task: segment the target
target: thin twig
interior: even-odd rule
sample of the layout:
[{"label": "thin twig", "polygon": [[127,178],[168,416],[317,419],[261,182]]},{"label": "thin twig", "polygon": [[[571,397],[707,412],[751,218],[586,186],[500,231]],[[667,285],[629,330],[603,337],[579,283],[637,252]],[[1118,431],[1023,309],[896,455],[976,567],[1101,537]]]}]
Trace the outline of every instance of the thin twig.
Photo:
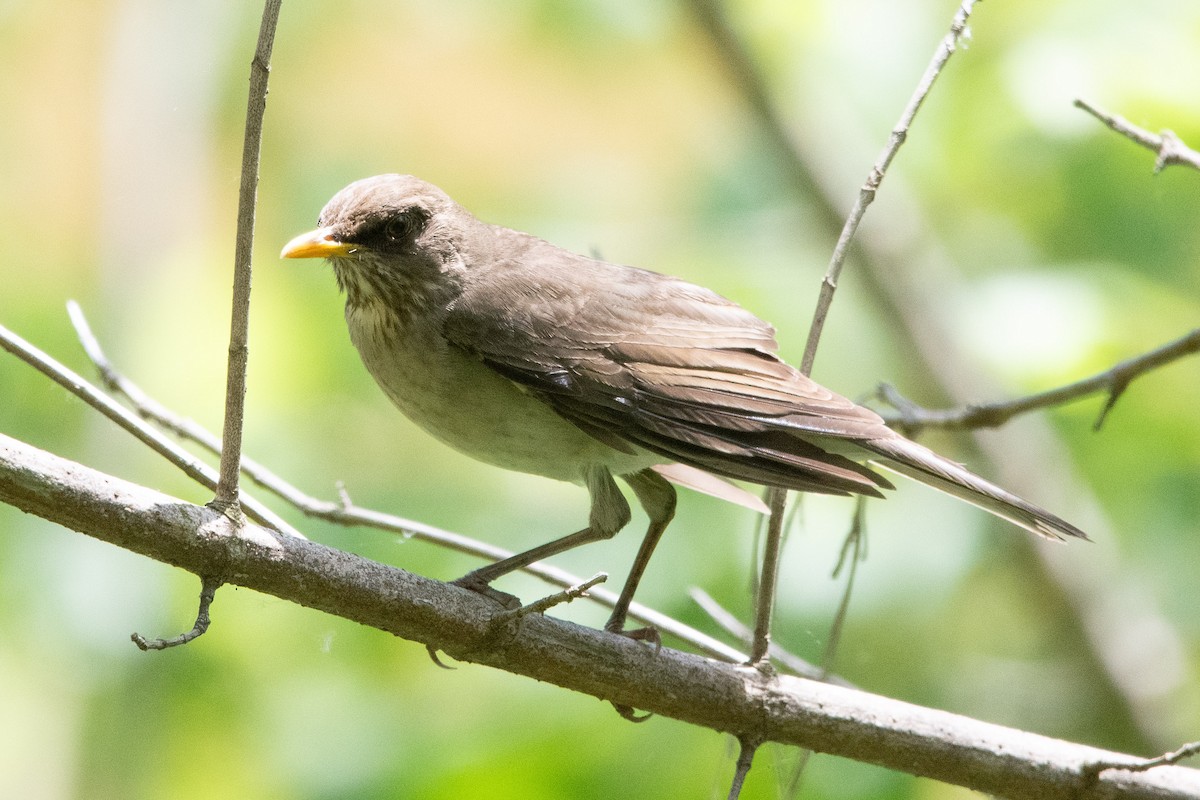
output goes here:
[{"label": "thin twig", "polygon": [[[97,410],[180,469],[189,477],[213,491],[217,484],[217,474],[213,469],[167,438],[70,369],[5,327],[0,326],[0,346],[54,381]],[[302,534],[265,506],[253,498],[245,497],[243,501],[246,515],[258,523],[290,535],[303,538]]]},{"label": "thin twig", "polygon": [[1155,134],[1130,122],[1121,116],[1108,113],[1082,99],[1076,99],[1074,105],[1095,117],[1111,129],[1156,154],[1154,170],[1156,174],[1171,165],[1185,165],[1200,170],[1200,152],[1190,148],[1172,131],[1164,129],[1161,134]]},{"label": "thin twig", "polygon": [[[976,0],[964,0],[954,18],[950,30],[941,42],[890,136],[885,148],[871,170],[843,227],[822,282],[800,367],[802,374],[811,375],[819,343],[851,242],[889,167],[905,140],[915,117],[945,65],[956,50],[958,42],[965,34],[968,20]],[[774,602],[774,574],[767,574],[777,569],[777,561],[769,561],[768,557],[778,558],[782,528],[781,523],[786,493],[776,488],[767,492],[768,504],[773,508],[772,524],[768,526],[767,541],[764,551],[763,581],[771,580],[770,593],[764,587],[759,591],[755,639],[751,651],[752,661],[764,657],[767,651],[771,608]]]},{"label": "thin twig", "polygon": [[[826,681],[830,678],[848,615],[849,603],[852,596],[859,564],[865,560],[866,543],[865,513],[867,498],[859,495],[855,502],[855,509],[850,529],[845,539],[832,575],[836,579],[843,568],[847,569],[846,583],[832,621],[825,648],[822,655],[819,680]],[[804,750],[787,777],[783,797],[796,797],[813,753],[809,750]]]},{"label": "thin twig", "polygon": [[202,579],[202,590],[200,596],[197,617],[191,630],[170,639],[156,639],[148,640],[136,632],[131,635],[131,639],[141,651],[155,650],[163,650],[184,645],[204,634],[208,629],[211,623],[209,611],[217,590],[224,583],[219,579],[206,577]]},{"label": "thin twig", "polygon": [[[734,614],[722,606],[709,594],[698,587],[692,587],[689,591],[689,595],[699,608],[717,624],[738,640],[748,645],[752,642],[753,631]],[[785,649],[775,642],[769,642],[769,654],[773,662],[778,664],[781,672],[816,680],[822,680],[839,685],[849,687],[853,684],[835,675],[826,674],[822,668]]]},{"label": "thin twig", "polygon": [[213,502],[220,508],[236,508],[239,500],[239,463],[242,445],[248,352],[249,305],[251,284],[251,263],[261,143],[272,48],[282,0],[266,0],[257,43],[251,67],[238,206],[230,341],[229,345],[223,442],[218,483]]},{"label": "thin twig", "polygon": [[[806,376],[811,373],[824,324],[829,312],[850,243],[888,168],[904,141],[917,112],[930,92],[935,81],[966,32],[966,24],[977,0],[964,0],[955,15],[950,30],[941,42],[860,192],[854,207],[845,221],[821,287],[800,369]],[[767,130],[785,153],[795,153],[795,147],[768,96],[765,85],[746,49],[732,28],[720,3],[713,0],[693,0],[690,6],[720,51],[734,78]],[[752,662],[764,656],[769,646],[768,637],[774,586],[772,574],[771,587],[760,585],[757,595],[756,633],[752,647]],[[763,581],[768,581],[768,572],[776,566],[767,560],[768,554],[779,555],[782,511],[786,495],[782,490],[772,488],[767,491],[767,503],[774,509],[764,548]],[[786,159],[796,183],[804,190],[814,189],[817,183],[799,158]]]},{"label": "thin twig", "polygon": [[[512,555],[511,551],[426,524],[354,505],[344,487],[338,483],[339,502],[323,501],[305,493],[252,458],[243,456],[241,460],[242,471],[252,480],[310,517],[345,526],[360,525],[428,542],[452,550],[491,561],[498,561]],[[139,415],[185,439],[193,441],[216,455],[221,452],[221,441],[197,423],[180,417],[157,401],[117,370],[109,360],[78,305],[68,307],[81,344],[109,390],[127,400]],[[746,661],[747,656],[734,648],[656,610],[635,602],[630,606],[629,617],[689,644],[711,657],[735,663]],[[566,588],[580,584],[583,579],[554,566],[538,562],[525,567],[523,571],[559,587]],[[617,600],[617,594],[601,588],[588,591],[587,598],[611,610]]]},{"label": "thin twig", "polygon": [[761,737],[744,735],[738,737],[739,747],[739,755],[736,762],[735,771],[728,796],[728,800],[739,800],[745,779],[752,765],[754,757],[763,740]]},{"label": "thin twig", "polygon": [[[843,226],[844,214],[834,198],[844,180],[828,167],[829,161],[806,152],[805,142],[784,125],[766,87],[766,81],[727,18],[719,0],[690,0],[688,7],[693,10],[703,32],[710,38],[718,65],[726,69],[731,85],[745,100],[768,147],[776,153],[780,174],[808,204],[811,223],[834,234]],[[1114,618],[1112,608],[1122,609],[1118,597],[1121,591],[1138,591],[1127,576],[1085,561],[1067,566],[1054,559],[1057,549],[1028,547],[1042,569],[1031,571],[1031,580],[1043,582],[1045,590],[1061,592],[1070,600],[1061,606],[1064,613],[1076,616],[1089,650],[1102,667],[1098,675],[1124,702],[1128,721],[1148,742],[1153,740],[1150,723],[1159,713],[1146,699],[1125,667],[1127,653],[1116,646],[1123,630],[1134,630],[1147,616],[1125,609]],[[927,293],[918,289],[909,273],[913,257],[920,248],[913,232],[929,226],[910,222],[900,240],[890,240],[886,246],[877,238],[858,236],[858,245],[865,289],[895,323],[894,331],[904,342],[903,347],[941,389],[951,395],[968,393],[973,382],[970,365],[945,353],[945,337]],[[1013,452],[991,440],[975,440],[995,465],[1002,465]],[[1049,439],[1038,443],[1041,449],[1061,456],[1062,443]],[[1086,492],[1067,470],[1060,479],[1086,496]],[[1168,626],[1172,643],[1179,636]]]},{"label": "thin twig", "polygon": [[947,62],[957,49],[958,43],[967,31],[967,22],[977,0],[964,0],[955,15],[949,31],[940,43],[878,159],[869,174],[843,227],[824,277],[801,364],[801,371],[806,375],[811,374],[819,342],[851,242],[868,207],[873,201],[889,166],[906,139],[913,120]]},{"label": "thin twig", "polygon": [[505,623],[532,614],[543,614],[549,609],[561,604],[568,603],[581,597],[587,597],[590,589],[597,585],[606,581],[608,576],[602,572],[596,574],[587,580],[558,592],[512,610],[499,613],[493,618],[494,622]]},{"label": "thin twig", "polygon": [[882,383],[877,390],[877,397],[895,408],[896,414],[883,414],[886,421],[912,433],[928,428],[955,429],[974,429],[1001,426],[1017,415],[1040,409],[1061,405],[1103,391],[1108,397],[1094,425],[1098,431],[1119,398],[1134,380],[1153,370],[1200,351],[1200,327],[1180,338],[1139,356],[1120,362],[1109,369],[1079,381],[1026,397],[986,404],[972,404],[945,410],[925,409],[909,401],[890,385]]},{"label": "thin twig", "polygon": [[763,553],[761,575],[756,596],[755,626],[751,643],[749,663],[755,666],[766,659],[769,650],[771,621],[776,599],[779,564],[781,557],[787,494],[786,490],[778,487],[771,487],[766,496],[771,512],[768,521]]},{"label": "thin twig", "polygon": [[848,614],[849,602],[852,596],[858,566],[865,558],[865,519],[866,497],[859,496],[856,500],[854,513],[851,525],[833,573],[834,578],[840,573],[843,567],[847,567],[846,584],[832,622],[825,650],[821,661],[822,679],[831,672]]},{"label": "thin twig", "polygon": [[1157,757],[1134,762],[1110,760],[1103,760],[1090,763],[1082,770],[1088,783],[1093,784],[1098,780],[1101,773],[1107,770],[1119,770],[1129,772],[1143,772],[1159,767],[1173,765],[1186,758],[1200,754],[1200,741],[1195,741]]}]

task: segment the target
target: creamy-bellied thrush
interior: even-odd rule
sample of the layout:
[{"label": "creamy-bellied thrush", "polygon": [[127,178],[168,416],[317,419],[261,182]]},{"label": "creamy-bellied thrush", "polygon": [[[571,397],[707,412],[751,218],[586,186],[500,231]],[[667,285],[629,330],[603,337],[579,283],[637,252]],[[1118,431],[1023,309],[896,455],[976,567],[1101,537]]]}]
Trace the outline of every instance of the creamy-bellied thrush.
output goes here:
[{"label": "creamy-bellied thrush", "polygon": [[471,572],[456,583],[496,596],[487,586],[501,575],[579,545],[610,537],[630,521],[630,509],[613,477],[627,482],[650,518],[650,526],[607,628],[620,631],[638,581],[661,534],[674,514],[676,494],[669,480],[762,509],[757,498],[713,476],[808,492],[878,496],[893,485],[865,464],[882,467],[942,490],[1044,537],[1086,537],[1081,530],[896,433],[877,414],[817,384],[778,358],[772,326],[707,289],[671,277],[574,254],[530,235],[479,221],[435,186],[408,175],[382,175],[354,182],[334,196],[321,213],[317,229],[287,243],[283,258],[327,257],[346,296],[345,315],[352,340],[377,383],[404,414],[441,441],[486,463],[584,485],[592,498],[587,528]]}]

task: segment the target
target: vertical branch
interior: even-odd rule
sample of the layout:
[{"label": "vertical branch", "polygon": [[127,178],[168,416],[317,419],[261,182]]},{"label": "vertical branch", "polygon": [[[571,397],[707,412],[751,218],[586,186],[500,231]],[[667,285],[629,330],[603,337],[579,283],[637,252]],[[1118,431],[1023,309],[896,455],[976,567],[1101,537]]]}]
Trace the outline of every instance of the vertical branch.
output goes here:
[{"label": "vertical branch", "polygon": [[220,508],[237,508],[239,495],[239,478],[248,354],[248,332],[252,245],[262,132],[272,47],[282,0],[266,0],[255,54],[251,64],[250,85],[243,150],[235,249],[233,297],[226,393],[226,408],[222,438],[223,442],[218,481],[213,504]]},{"label": "vertical branch", "polygon": [[787,491],[779,487],[769,487],[766,496],[770,510],[762,560],[761,576],[757,592],[755,626],[748,663],[753,665],[766,660],[770,646],[770,628],[777,590],[778,569],[782,548]]},{"label": "vertical branch", "polygon": [[[849,245],[889,166],[906,138],[908,129],[936,80],[966,31],[967,22],[977,0],[963,0],[948,32],[939,45],[877,161],[870,172],[842,229],[821,287],[800,369],[806,376],[811,374],[821,334],[830,309]],[[795,149],[786,130],[769,99],[762,79],[740,39],[733,30],[718,0],[692,0],[690,6],[723,58],[734,80],[783,152],[790,153]],[[752,649],[751,664],[765,657],[769,643],[769,626],[774,589],[774,578],[781,549],[782,524],[776,524],[776,513],[781,520],[787,492],[776,488],[767,488],[766,498],[773,511],[772,523],[768,528],[760,588],[757,600],[756,628]],[[801,190],[810,190],[816,183],[800,159],[787,158],[792,176]],[[827,204],[822,210],[828,215],[836,213]]]},{"label": "vertical branch", "polygon": [[945,65],[956,50],[958,41],[965,34],[968,19],[977,0],[963,0],[953,20],[949,31],[940,43],[877,161],[871,170],[843,227],[822,283],[800,369],[806,376],[811,374],[818,345],[850,244],[868,207],[872,202],[891,162],[906,139],[909,128]]}]

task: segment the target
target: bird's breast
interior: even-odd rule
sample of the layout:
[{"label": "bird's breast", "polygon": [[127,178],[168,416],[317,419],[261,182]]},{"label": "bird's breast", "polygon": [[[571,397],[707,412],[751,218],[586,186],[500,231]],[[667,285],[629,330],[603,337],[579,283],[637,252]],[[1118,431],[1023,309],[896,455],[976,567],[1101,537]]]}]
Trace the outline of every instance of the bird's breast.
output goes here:
[{"label": "bird's breast", "polygon": [[601,443],[555,413],[549,406],[441,337],[439,325],[418,319],[401,327],[373,304],[346,308],[346,316],[351,338],[369,372],[402,413],[440,441],[474,458],[504,468],[579,483],[587,467],[600,464],[615,474],[627,474],[665,460],[648,452],[626,455]]}]

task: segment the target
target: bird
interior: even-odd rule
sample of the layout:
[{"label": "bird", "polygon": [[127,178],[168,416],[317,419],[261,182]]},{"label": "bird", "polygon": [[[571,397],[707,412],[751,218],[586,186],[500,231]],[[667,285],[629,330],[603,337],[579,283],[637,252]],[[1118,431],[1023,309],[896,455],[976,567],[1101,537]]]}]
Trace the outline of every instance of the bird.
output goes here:
[{"label": "bird", "polygon": [[674,277],[571,252],[532,235],[479,220],[439,188],[412,175],[388,174],[357,180],[338,192],[321,211],[316,229],[293,238],[282,250],[281,258],[325,258],[345,296],[345,316],[351,340],[378,386],[404,415],[444,444],[491,465],[583,485],[591,496],[587,527],[468,573],[454,583],[510,605],[517,599],[491,588],[491,582],[514,570],[585,544],[612,537],[631,520],[630,507],[614,479],[627,483],[650,522],[606,629],[623,633],[627,612],[652,552],[676,512],[675,483],[765,511],[762,500],[728,480],[819,494],[880,496],[894,487],[879,468],[927,484],[1048,539],[1088,538],[1082,530],[896,432],[875,412],[824,387],[780,358],[773,326],[715,292]]}]

